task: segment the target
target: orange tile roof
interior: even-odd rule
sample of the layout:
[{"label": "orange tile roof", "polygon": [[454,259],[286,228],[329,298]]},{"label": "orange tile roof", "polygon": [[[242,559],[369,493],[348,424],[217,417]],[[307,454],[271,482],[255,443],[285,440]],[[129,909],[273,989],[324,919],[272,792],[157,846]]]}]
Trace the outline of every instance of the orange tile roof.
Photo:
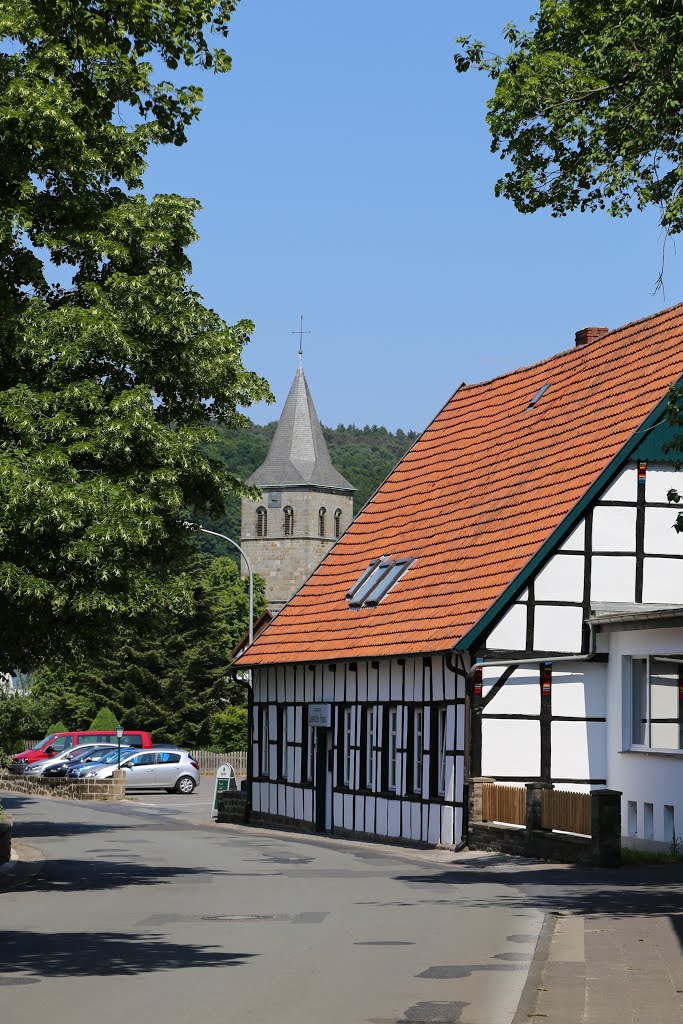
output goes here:
[{"label": "orange tile roof", "polygon": [[[445,651],[462,639],[509,586],[683,373],[683,304],[530,366],[479,384],[460,387],[308,581],[239,661],[240,665],[394,656]],[[376,608],[350,609],[344,595],[371,561],[378,556],[414,556],[418,559]],[[551,385],[532,411],[527,408],[534,394],[546,383]]]}]

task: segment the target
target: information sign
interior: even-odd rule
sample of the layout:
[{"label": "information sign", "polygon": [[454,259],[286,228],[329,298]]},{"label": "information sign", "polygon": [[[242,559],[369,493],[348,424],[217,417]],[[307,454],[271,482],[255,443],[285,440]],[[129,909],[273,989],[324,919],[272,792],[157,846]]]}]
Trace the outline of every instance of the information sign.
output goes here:
[{"label": "information sign", "polygon": [[331,705],[326,703],[324,704],[308,704],[308,726],[317,727],[327,728],[331,727],[332,719]]},{"label": "information sign", "polygon": [[229,764],[226,763],[219,766],[216,775],[214,795],[212,811],[212,817],[216,817],[218,813],[218,799],[219,793],[232,789],[237,789],[234,768]]}]

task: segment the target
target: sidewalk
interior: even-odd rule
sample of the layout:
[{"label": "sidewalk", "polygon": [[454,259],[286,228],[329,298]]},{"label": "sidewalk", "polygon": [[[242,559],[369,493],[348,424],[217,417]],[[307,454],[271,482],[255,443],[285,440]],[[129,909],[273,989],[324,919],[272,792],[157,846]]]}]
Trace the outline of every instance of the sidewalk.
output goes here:
[{"label": "sidewalk", "polygon": [[675,1024],[683,1019],[683,913],[658,914],[657,899],[654,895],[651,915],[629,916],[590,914],[583,916],[547,914],[524,992],[512,1024],[547,1021],[551,1024]]}]

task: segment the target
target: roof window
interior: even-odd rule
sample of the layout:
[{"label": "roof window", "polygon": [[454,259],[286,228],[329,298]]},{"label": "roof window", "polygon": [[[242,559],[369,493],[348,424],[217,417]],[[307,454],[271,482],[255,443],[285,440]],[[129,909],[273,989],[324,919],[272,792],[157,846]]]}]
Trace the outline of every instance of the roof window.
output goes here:
[{"label": "roof window", "polygon": [[414,562],[414,558],[408,557],[394,560],[384,557],[373,560],[365,571],[346,595],[350,608],[373,607],[377,606],[390,590],[399,580]]},{"label": "roof window", "polygon": [[527,406],[527,410],[534,408],[541,398],[543,396],[550,386],[550,383],[546,383],[540,388],[531,400]]}]

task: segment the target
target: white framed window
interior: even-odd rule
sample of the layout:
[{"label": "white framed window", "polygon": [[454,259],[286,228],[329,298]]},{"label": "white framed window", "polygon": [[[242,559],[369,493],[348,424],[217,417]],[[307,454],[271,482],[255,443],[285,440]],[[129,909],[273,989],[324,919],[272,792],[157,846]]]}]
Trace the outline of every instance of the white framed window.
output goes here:
[{"label": "white framed window", "polygon": [[307,781],[312,781],[314,777],[315,743],[316,745],[316,729],[312,726],[307,726],[307,741],[306,774]]},{"label": "white framed window", "polygon": [[423,761],[424,749],[423,745],[424,735],[424,712],[423,708],[415,708],[413,711],[413,754],[412,777],[412,788],[414,793],[421,793],[423,788]]},{"label": "white framed window", "polygon": [[287,779],[288,775],[288,710],[286,706],[281,709],[280,724],[281,729],[280,744],[280,778]]},{"label": "white framed window", "polygon": [[447,722],[447,709],[441,706],[438,711],[438,794],[442,796],[445,795],[446,787],[446,759],[447,741],[446,743],[447,732],[446,728]]},{"label": "white framed window", "polygon": [[630,693],[625,694],[624,707],[626,714],[630,713],[630,730],[624,730],[628,746],[633,749],[683,750],[683,717],[681,710],[683,703],[683,655],[662,655],[630,658],[630,674],[626,674],[626,683],[630,688]]},{"label": "white framed window", "polygon": [[390,707],[388,715],[388,776],[387,785],[389,790],[396,791],[397,787],[397,730],[398,712],[396,707]]},{"label": "white framed window", "polygon": [[367,790],[375,791],[376,737],[376,707],[370,706],[365,709],[366,717],[366,740],[365,763],[365,780]]},{"label": "white framed window", "polygon": [[352,732],[353,720],[351,708],[345,708],[343,715],[343,785],[351,788],[353,781],[353,736]]},{"label": "white framed window", "polygon": [[267,777],[270,775],[270,749],[269,726],[269,707],[266,705],[261,708],[261,720],[262,724],[261,733],[261,775]]}]

